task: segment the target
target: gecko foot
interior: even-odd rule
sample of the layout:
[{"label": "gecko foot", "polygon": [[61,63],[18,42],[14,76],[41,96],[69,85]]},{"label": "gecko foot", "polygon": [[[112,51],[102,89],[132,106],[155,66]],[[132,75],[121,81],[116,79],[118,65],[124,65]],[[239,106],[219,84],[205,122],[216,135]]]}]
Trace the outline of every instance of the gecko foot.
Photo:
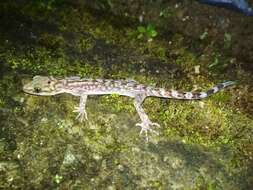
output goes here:
[{"label": "gecko foot", "polygon": [[75,110],[74,108],[73,112],[77,112],[78,114],[76,117],[77,120],[78,118],[81,123],[84,119],[87,120],[88,120],[87,114],[86,110],[79,107],[75,107]]},{"label": "gecko foot", "polygon": [[145,133],[146,140],[148,141],[148,131],[150,131],[150,132],[155,134],[158,135],[158,134],[159,133],[149,127],[152,126],[160,127],[161,126],[157,123],[154,123],[150,121],[145,121],[141,123],[138,123],[135,125],[141,127],[140,135],[143,135],[141,134]]}]

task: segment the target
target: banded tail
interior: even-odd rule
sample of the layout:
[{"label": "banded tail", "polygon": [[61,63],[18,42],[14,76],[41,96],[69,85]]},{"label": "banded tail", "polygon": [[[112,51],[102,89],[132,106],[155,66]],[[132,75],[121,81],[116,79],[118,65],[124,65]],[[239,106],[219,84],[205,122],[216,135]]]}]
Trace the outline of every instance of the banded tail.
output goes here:
[{"label": "banded tail", "polygon": [[235,84],[235,82],[233,81],[228,81],[226,82],[220,83],[215,86],[212,88],[204,92],[181,92],[174,90],[168,90],[161,88],[151,88],[148,92],[148,96],[153,96],[167,98],[179,99],[188,100],[193,100],[202,99],[208,97],[213,94],[214,94],[227,87]]}]

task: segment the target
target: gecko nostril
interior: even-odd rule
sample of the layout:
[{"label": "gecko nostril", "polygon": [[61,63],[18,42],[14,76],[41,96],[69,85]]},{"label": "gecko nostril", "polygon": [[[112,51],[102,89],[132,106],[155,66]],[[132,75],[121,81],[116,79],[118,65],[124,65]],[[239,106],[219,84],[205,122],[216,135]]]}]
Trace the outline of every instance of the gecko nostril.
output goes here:
[{"label": "gecko nostril", "polygon": [[41,91],[41,88],[37,87],[35,87],[34,90],[37,94],[38,93]]}]

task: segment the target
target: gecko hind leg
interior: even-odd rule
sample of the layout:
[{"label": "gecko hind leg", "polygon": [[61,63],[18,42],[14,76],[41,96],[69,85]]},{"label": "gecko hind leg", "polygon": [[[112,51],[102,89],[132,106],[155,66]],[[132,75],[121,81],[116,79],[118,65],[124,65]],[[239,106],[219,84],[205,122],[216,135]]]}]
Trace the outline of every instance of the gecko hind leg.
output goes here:
[{"label": "gecko hind leg", "polygon": [[147,142],[148,140],[148,131],[152,132],[156,134],[158,134],[159,133],[149,127],[152,126],[160,127],[161,126],[157,123],[151,122],[141,105],[144,100],[147,97],[144,95],[137,95],[136,97],[135,95],[134,104],[135,108],[141,120],[141,123],[138,123],[135,125],[141,127],[140,136],[144,131],[146,138]]},{"label": "gecko hind leg", "polygon": [[84,119],[87,120],[88,120],[87,113],[85,109],[85,107],[87,99],[88,96],[86,95],[81,95],[80,100],[79,106],[75,107],[74,111],[72,112],[77,112],[78,114],[76,117],[76,119],[79,119],[81,123]]}]

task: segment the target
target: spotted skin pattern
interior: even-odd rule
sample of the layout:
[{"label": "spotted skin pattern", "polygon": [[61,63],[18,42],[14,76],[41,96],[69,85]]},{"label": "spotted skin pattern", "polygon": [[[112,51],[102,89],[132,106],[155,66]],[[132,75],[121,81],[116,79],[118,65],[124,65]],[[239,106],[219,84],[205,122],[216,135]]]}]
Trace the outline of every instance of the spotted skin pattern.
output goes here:
[{"label": "spotted skin pattern", "polygon": [[196,100],[206,98],[212,94],[216,93],[225,88],[234,84],[234,81],[228,81],[217,85],[210,89],[205,92],[181,92],[171,89],[157,88],[140,84],[133,80],[121,80],[99,79],[87,79],[76,77],[70,77],[62,79],[58,79],[53,77],[43,76],[35,76],[32,81],[28,83],[23,86],[23,91],[29,94],[43,96],[50,96],[59,94],[63,93],[67,93],[71,94],[75,96],[80,96],[80,101],[79,106],[74,108],[76,109],[73,111],[78,113],[77,117],[81,122],[85,119],[88,120],[87,114],[85,108],[86,102],[88,95],[96,95],[117,94],[134,98],[134,105],[142,123],[138,123],[135,125],[141,127],[140,134],[145,133],[148,140],[147,132],[150,131],[156,133],[150,126],[161,126],[157,123],[151,122],[147,115],[141,106],[146,97],[154,97],[175,99],[190,100]]}]

